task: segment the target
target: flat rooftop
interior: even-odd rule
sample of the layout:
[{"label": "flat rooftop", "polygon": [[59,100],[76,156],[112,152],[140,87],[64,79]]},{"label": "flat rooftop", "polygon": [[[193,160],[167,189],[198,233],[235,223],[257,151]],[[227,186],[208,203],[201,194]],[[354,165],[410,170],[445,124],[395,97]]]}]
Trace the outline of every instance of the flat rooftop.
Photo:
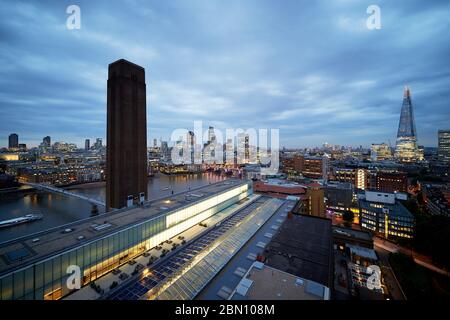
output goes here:
[{"label": "flat rooftop", "polygon": [[259,262],[255,262],[249,271],[246,277],[244,277],[238,285],[234,294],[230,300],[319,300],[329,300],[329,289],[322,285],[312,281],[304,279],[271,267]]},{"label": "flat rooftop", "polygon": [[[247,180],[230,179],[204,186],[164,198],[146,202],[143,206],[137,206],[130,208],[126,208],[106,213],[40,232],[5,242],[0,244],[0,276],[4,274],[51,256],[95,240],[106,235],[114,233],[132,225],[143,222],[147,220],[194,204],[226,190],[235,187],[247,184]],[[71,228],[70,232],[64,231]]]},{"label": "flat rooftop", "polygon": [[222,270],[219,271],[216,275],[195,298],[197,300],[209,300],[228,299],[234,288],[238,285],[242,278],[256,260],[258,254],[263,254],[264,250],[264,246],[268,243],[282,223],[295,204],[295,201],[291,201],[282,199],[277,200],[284,202],[281,206],[258,230],[248,241],[245,245],[240,248]]},{"label": "flat rooftop", "polygon": [[332,268],[331,269],[332,258],[332,221],[328,219],[304,215],[290,215],[283,223],[276,234],[267,246],[265,251],[266,263],[269,266],[305,279],[311,280],[331,288]]},{"label": "flat rooftop", "polygon": [[362,199],[359,200],[359,205],[361,209],[365,209],[378,214],[383,214],[383,208],[389,208],[389,216],[396,216],[410,219],[414,219],[414,217],[410,211],[405,207],[397,200],[396,199],[395,204],[382,203],[382,207],[376,207],[372,205],[374,204],[378,204],[378,202],[373,202]]},{"label": "flat rooftop", "polygon": [[361,231],[348,228],[333,226],[332,231],[333,232],[333,236],[338,237],[351,238],[357,240],[367,241],[370,242],[372,241],[372,237],[370,233],[365,231]]}]

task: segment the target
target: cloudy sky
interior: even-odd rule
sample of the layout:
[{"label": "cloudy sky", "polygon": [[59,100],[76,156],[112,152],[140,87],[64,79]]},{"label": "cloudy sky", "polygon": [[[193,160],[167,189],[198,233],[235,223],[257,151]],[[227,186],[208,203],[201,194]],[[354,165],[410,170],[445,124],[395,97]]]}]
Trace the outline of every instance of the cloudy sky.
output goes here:
[{"label": "cloudy sky", "polygon": [[[0,146],[6,146],[8,133],[18,132],[21,142],[36,146],[47,134],[55,141],[68,141],[82,145],[85,138],[106,137],[106,85],[108,64],[122,57],[146,68],[148,137],[167,139],[175,128],[192,128],[194,119],[219,128],[279,128],[281,145],[288,147],[305,147],[330,143],[344,145],[369,145],[374,142],[395,142],[404,85],[409,85],[412,92],[419,143],[428,146],[437,145],[437,130],[450,128],[450,2],[427,0],[392,1],[372,0],[299,1],[252,0],[88,1],[32,1],[2,0],[0,18]],[[81,30],[68,30],[66,7],[73,3],[81,7]],[[376,3],[381,9],[381,30],[370,30],[366,27],[367,7]]]}]

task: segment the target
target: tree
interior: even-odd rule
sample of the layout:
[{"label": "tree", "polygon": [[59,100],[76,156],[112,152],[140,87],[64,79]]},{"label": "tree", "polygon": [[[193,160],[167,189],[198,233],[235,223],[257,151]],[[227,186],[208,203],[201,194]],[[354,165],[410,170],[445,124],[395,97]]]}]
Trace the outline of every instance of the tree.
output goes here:
[{"label": "tree", "polygon": [[349,226],[353,223],[354,217],[354,213],[352,211],[348,210],[343,213],[343,217],[345,224],[345,225]]}]

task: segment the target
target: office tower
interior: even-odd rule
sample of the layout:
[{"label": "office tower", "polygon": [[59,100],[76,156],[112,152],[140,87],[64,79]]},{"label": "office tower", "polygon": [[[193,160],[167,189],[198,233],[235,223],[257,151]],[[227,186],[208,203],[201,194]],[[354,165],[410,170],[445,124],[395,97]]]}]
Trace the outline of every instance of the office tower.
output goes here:
[{"label": "office tower", "polygon": [[101,138],[97,138],[95,143],[94,146],[95,149],[101,149],[103,145],[102,144],[102,140]]},{"label": "office tower", "polygon": [[450,130],[439,130],[438,133],[438,160],[441,162],[446,163],[450,163]]},{"label": "office tower", "polygon": [[210,126],[208,130],[208,144],[211,143],[215,142],[216,139],[214,131],[214,127]]},{"label": "office tower", "polygon": [[90,150],[90,139],[86,139],[85,142],[85,150]]},{"label": "office tower", "polygon": [[397,141],[395,155],[398,160],[402,162],[412,162],[423,159],[418,150],[417,143],[417,137],[414,118],[413,108],[411,100],[411,94],[409,88],[405,86],[403,101],[400,118],[397,136]]},{"label": "office tower", "polygon": [[237,163],[240,164],[246,164],[250,163],[250,155],[249,134],[243,133],[238,133],[237,136]]},{"label": "office tower", "polygon": [[372,144],[371,147],[371,157],[372,161],[381,161],[389,159],[392,157],[391,148],[386,143],[382,143],[380,144]]},{"label": "office tower", "polygon": [[190,156],[189,157],[189,162],[192,164],[194,164],[194,157],[195,139],[195,135],[193,131],[188,131],[187,136],[187,147],[189,151]]},{"label": "office tower", "polygon": [[19,138],[17,134],[15,133],[13,133],[9,135],[9,143],[8,147],[11,149],[15,149],[19,147]]},{"label": "office tower", "polygon": [[157,146],[157,139],[153,139],[153,147],[156,148]]},{"label": "office tower", "polygon": [[51,145],[51,137],[49,136],[47,136],[43,138],[42,146],[43,145],[45,147],[50,147]]},{"label": "office tower", "polygon": [[168,142],[166,141],[161,141],[161,153],[162,157],[166,160],[170,160],[171,156],[170,152],[170,148],[168,146]]},{"label": "office tower", "polygon": [[234,139],[230,138],[228,138],[225,147],[225,163],[230,165],[234,165],[235,163],[235,152]]},{"label": "office tower", "polygon": [[130,197],[139,198],[140,202],[147,198],[147,139],[146,116],[146,95],[145,72],[144,68],[123,59],[121,59],[109,65],[107,88],[107,184],[106,200],[107,209],[124,207],[130,204]]}]

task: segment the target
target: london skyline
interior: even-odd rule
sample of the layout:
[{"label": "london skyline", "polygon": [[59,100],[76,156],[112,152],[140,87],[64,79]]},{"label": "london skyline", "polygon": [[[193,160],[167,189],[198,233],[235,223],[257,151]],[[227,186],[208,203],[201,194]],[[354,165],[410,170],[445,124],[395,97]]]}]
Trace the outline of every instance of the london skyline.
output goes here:
[{"label": "london skyline", "polygon": [[[0,17],[0,30],[4,42],[0,49],[2,84],[0,94],[2,126],[0,130],[0,146],[6,146],[9,133],[18,133],[20,140],[32,146],[40,143],[43,137],[49,135],[57,141],[74,142],[83,147],[85,138],[106,138],[106,63],[123,57],[142,65],[147,71],[147,120],[149,146],[154,138],[168,138],[175,128],[192,128],[195,119],[218,128],[280,128],[280,146],[293,147],[310,147],[327,143],[358,146],[391,141],[394,145],[399,120],[404,86],[408,85],[411,89],[419,145],[437,146],[437,129],[447,129],[450,117],[447,101],[450,94],[450,67],[445,63],[450,51],[450,45],[445,32],[450,20],[447,14],[450,5],[437,1],[395,4],[380,0],[382,29],[370,31],[365,27],[367,2],[344,1],[309,3],[287,2],[282,8],[270,3],[249,1],[207,5],[196,2],[175,2],[168,4],[153,2],[125,1],[119,4],[79,2],[82,20],[81,30],[66,30],[66,3],[37,3],[6,1]],[[119,22],[133,19],[133,26]]]}]

